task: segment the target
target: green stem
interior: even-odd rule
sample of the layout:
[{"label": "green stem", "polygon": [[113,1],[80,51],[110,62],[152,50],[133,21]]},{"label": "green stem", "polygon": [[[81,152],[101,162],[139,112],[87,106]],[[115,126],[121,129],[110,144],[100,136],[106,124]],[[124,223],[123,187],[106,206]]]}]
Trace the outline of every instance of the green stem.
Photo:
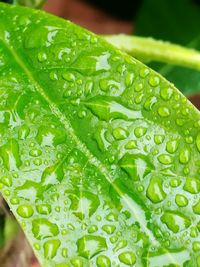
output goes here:
[{"label": "green stem", "polygon": [[181,46],[158,40],[154,40],[153,38],[149,38],[134,36],[130,36],[121,34],[119,35],[104,35],[103,37],[110,43],[116,47],[130,54],[136,58],[143,61],[150,60],[162,62],[169,63],[176,65],[188,67],[193,69],[200,70],[200,52],[192,49],[185,48]]}]

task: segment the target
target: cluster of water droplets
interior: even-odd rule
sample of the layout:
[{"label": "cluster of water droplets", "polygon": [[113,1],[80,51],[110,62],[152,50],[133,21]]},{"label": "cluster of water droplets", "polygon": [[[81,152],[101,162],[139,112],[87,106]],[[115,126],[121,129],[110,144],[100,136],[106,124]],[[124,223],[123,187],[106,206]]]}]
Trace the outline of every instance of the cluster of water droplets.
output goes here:
[{"label": "cluster of water droplets", "polygon": [[[151,266],[166,264],[190,262],[194,266],[200,266],[200,244],[199,240],[200,224],[200,181],[198,176],[200,171],[200,123],[199,116],[185,98],[175,91],[174,87],[159,76],[130,57],[114,50],[94,36],[69,23],[33,13],[31,17],[36,26],[31,26],[29,16],[21,13],[10,20],[17,26],[18,37],[14,40],[21,49],[28,61],[23,64],[30,69],[32,80],[20,68],[16,68],[6,46],[0,49],[8,58],[0,57],[0,79],[5,82],[0,89],[1,100],[0,111],[1,134],[0,153],[0,163],[1,169],[0,188],[34,246],[35,251],[46,265],[59,267],[76,266],[97,266],[101,267],[118,266],[142,266],[143,261]],[[10,43],[9,34],[0,35],[4,43]],[[2,9],[0,21],[6,17]],[[4,77],[12,76],[12,84]]]}]

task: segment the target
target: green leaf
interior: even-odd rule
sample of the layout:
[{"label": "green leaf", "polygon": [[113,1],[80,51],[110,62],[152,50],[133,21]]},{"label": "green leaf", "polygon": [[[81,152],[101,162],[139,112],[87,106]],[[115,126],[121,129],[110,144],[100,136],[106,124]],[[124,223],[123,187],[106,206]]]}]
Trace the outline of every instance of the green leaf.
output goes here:
[{"label": "green leaf", "polygon": [[200,265],[199,246],[200,217],[199,213],[200,131],[200,114],[177,89],[158,74],[126,54],[116,49],[97,36],[71,23],[39,11],[0,4],[0,95],[1,124],[0,163],[0,187],[3,195],[23,229],[42,266],[66,267],[71,266],[145,266],[170,266],[177,265],[194,267]]}]

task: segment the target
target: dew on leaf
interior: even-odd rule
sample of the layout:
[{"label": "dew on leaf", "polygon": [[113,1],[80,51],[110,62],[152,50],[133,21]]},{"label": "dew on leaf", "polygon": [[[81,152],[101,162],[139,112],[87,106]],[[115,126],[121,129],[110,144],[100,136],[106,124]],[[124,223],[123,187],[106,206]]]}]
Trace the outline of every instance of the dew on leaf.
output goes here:
[{"label": "dew on leaf", "polygon": [[33,211],[34,212],[32,207],[31,206],[27,204],[22,204],[24,205],[20,205],[17,209],[17,211],[18,215],[24,218],[29,218],[33,215]]},{"label": "dew on leaf", "polygon": [[78,258],[73,258],[71,261],[72,265],[75,267],[83,267],[83,263],[82,259]]},{"label": "dew on leaf", "polygon": [[130,251],[126,251],[124,252],[120,254],[119,253],[119,258],[120,262],[124,263],[125,265],[132,266],[134,265],[136,261],[136,257],[134,253]]},{"label": "dew on leaf", "polygon": [[145,135],[147,131],[147,128],[142,126],[138,126],[140,127],[136,127],[134,131],[135,136],[138,138],[139,138]]},{"label": "dew on leaf", "polygon": [[164,106],[162,106],[158,108],[158,112],[157,110],[159,116],[162,117],[168,117],[170,115],[170,111],[169,111],[168,107]]},{"label": "dew on leaf", "polygon": [[53,259],[57,254],[58,248],[60,247],[61,243],[61,241],[57,239],[53,239],[55,240],[49,240],[45,242],[43,246],[44,250],[44,255],[46,259]]},{"label": "dew on leaf", "polygon": [[122,140],[128,137],[128,133],[125,129],[121,127],[118,127],[113,130],[113,135],[116,140]]},{"label": "dew on leaf", "polygon": [[149,84],[153,87],[154,87],[158,86],[160,82],[160,78],[157,76],[150,76],[149,80]]},{"label": "dew on leaf", "polygon": [[188,228],[191,224],[191,223],[190,219],[183,215],[178,213],[179,212],[170,211],[166,211],[161,217],[161,221],[167,225],[168,229],[170,229],[172,232],[177,233]]},{"label": "dew on leaf", "polygon": [[86,235],[77,240],[77,251],[79,255],[87,259],[90,259],[101,252],[107,249],[107,246],[106,241],[104,237],[88,235]]},{"label": "dew on leaf", "polygon": [[169,87],[170,88],[162,87],[160,91],[160,95],[163,100],[167,101],[172,97],[173,93],[173,89]]},{"label": "dew on leaf", "polygon": [[104,255],[101,255],[97,257],[96,262],[97,266],[100,267],[111,267],[111,263],[109,258],[108,257]]},{"label": "dew on leaf", "polygon": [[200,215],[200,199],[192,208],[195,214],[196,214]]},{"label": "dew on leaf", "polygon": [[189,159],[190,161],[190,155],[191,157],[190,153],[191,155],[189,147],[185,147],[180,150],[179,159],[180,163],[184,164],[188,163]]},{"label": "dew on leaf", "polygon": [[162,201],[166,198],[166,194],[163,189],[162,184],[162,179],[155,177],[153,178],[151,178],[151,179],[146,192],[147,197],[154,203],[158,203]]},{"label": "dew on leaf", "polygon": [[107,225],[103,225],[102,228],[107,234],[113,234],[116,228],[114,225],[110,225],[106,224]]},{"label": "dew on leaf", "polygon": [[170,155],[166,154],[162,154],[158,156],[158,158],[159,162],[165,165],[167,165],[172,164],[173,160],[173,159]]},{"label": "dew on leaf", "polygon": [[59,234],[59,230],[57,225],[44,218],[40,218],[42,219],[37,219],[33,220],[32,225],[32,231],[36,239],[40,240],[45,238],[57,236]]},{"label": "dew on leaf", "polygon": [[186,180],[186,181],[183,188],[184,190],[192,194],[196,194],[200,192],[200,181],[194,177],[188,177]]},{"label": "dew on leaf", "polygon": [[151,172],[154,168],[148,157],[141,154],[131,154],[127,153],[120,159],[119,163],[120,167],[129,175],[131,179],[135,180],[139,180],[142,179]]},{"label": "dew on leaf", "polygon": [[177,194],[175,198],[175,200],[176,204],[180,207],[184,207],[188,205],[188,200],[184,195],[178,194]]}]

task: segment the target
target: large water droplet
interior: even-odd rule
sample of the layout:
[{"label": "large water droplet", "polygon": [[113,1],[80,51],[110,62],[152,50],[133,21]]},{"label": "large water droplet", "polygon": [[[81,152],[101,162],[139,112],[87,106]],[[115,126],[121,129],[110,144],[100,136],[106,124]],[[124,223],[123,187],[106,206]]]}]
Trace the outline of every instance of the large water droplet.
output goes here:
[{"label": "large water droplet", "polygon": [[125,170],[128,175],[134,180],[139,180],[143,178],[151,172],[154,168],[148,157],[141,154],[132,154],[126,153],[121,159],[119,162],[120,167],[124,170]]},{"label": "large water droplet", "polygon": [[168,117],[170,114],[170,112],[168,108],[164,106],[162,106],[158,108],[158,112],[159,116],[164,117]]},{"label": "large water droplet", "polygon": [[20,205],[17,209],[17,211],[18,215],[24,218],[28,218],[32,216],[34,211],[33,210],[33,209],[30,205],[26,204],[22,204],[24,205]]},{"label": "large water droplet", "polygon": [[175,200],[176,204],[180,207],[184,207],[188,205],[188,200],[184,195],[178,194],[177,194],[175,198]]},{"label": "large water droplet", "polygon": [[66,138],[66,134],[65,133],[62,129],[50,127],[42,126],[38,129],[38,132],[36,138],[39,144],[45,146],[55,146],[60,144],[64,142]]},{"label": "large water droplet", "polygon": [[183,148],[182,148],[179,155],[179,159],[180,163],[184,164],[188,163],[188,162],[190,159],[190,149],[188,146],[187,148],[185,147]]},{"label": "large water droplet", "polygon": [[172,163],[173,161],[173,159],[170,155],[166,154],[162,154],[159,156],[158,157],[159,162],[165,165],[168,165]]},{"label": "large water droplet", "polygon": [[172,97],[173,93],[173,89],[171,88],[161,88],[160,93],[161,98],[166,101],[170,99]]},{"label": "large water droplet", "polygon": [[75,267],[83,267],[83,263],[82,259],[81,259],[77,257],[78,258],[73,258],[71,261],[72,265]]},{"label": "large water droplet", "polygon": [[136,257],[135,256],[132,252],[126,251],[127,252],[122,252],[124,253],[119,254],[119,260],[123,263],[127,265],[132,266],[134,265],[136,261]]},{"label": "large water droplet", "polygon": [[155,177],[151,179],[148,187],[147,190],[146,194],[149,199],[154,203],[158,203],[165,199],[166,195],[166,194],[163,189],[162,186],[162,180],[159,178]]},{"label": "large water droplet", "polygon": [[21,165],[21,161],[19,151],[19,146],[17,141],[13,139],[9,140],[6,144],[0,147],[0,156],[2,157],[3,161],[3,162],[5,166],[8,170],[14,170],[18,169]]},{"label": "large water droplet", "polygon": [[94,256],[103,251],[107,249],[107,246],[105,238],[98,236],[94,236],[86,235],[77,240],[77,250],[79,255],[87,259],[91,259]]},{"label": "large water droplet", "polygon": [[51,213],[51,206],[48,204],[39,204],[41,205],[37,205],[36,208],[37,212],[40,214],[47,215]]},{"label": "large water droplet", "polygon": [[107,234],[113,234],[116,228],[114,225],[103,225],[102,228]]},{"label": "large water droplet", "polygon": [[30,132],[30,128],[26,125],[24,125],[20,127],[18,131],[18,135],[19,139],[23,140],[27,138]]},{"label": "large water droplet", "polygon": [[138,138],[139,138],[145,135],[147,131],[147,128],[142,126],[138,127],[136,127],[134,131],[135,136]]},{"label": "large water droplet", "polygon": [[200,192],[200,181],[194,177],[188,177],[186,180],[186,181],[184,185],[183,189],[193,194],[196,194]]},{"label": "large water droplet", "polygon": [[104,255],[101,255],[97,257],[96,262],[97,266],[100,267],[111,267],[111,263],[109,258],[108,257]]},{"label": "large water droplet", "polygon": [[54,240],[49,240],[45,242],[43,246],[44,250],[44,255],[46,259],[52,259],[57,255],[57,251],[60,246],[61,243],[60,240],[56,239]]},{"label": "large water droplet", "polygon": [[59,230],[57,225],[44,218],[40,218],[42,219],[37,219],[33,220],[32,225],[32,231],[34,235],[35,238],[39,240],[49,237],[53,237],[58,235],[59,234]]},{"label": "large water droplet", "polygon": [[199,201],[192,207],[194,212],[194,213],[200,215],[200,201]]},{"label": "large water droplet", "polygon": [[172,154],[176,152],[177,149],[179,144],[178,140],[170,140],[172,141],[168,141],[166,145],[166,150],[167,152]]},{"label": "large water droplet", "polygon": [[187,228],[191,225],[191,223],[190,219],[183,215],[178,213],[179,212],[170,211],[166,211],[161,217],[161,221],[167,225],[168,229],[170,229],[172,232],[177,233],[181,231],[186,229]]},{"label": "large water droplet", "polygon": [[128,137],[128,133],[125,129],[121,127],[118,127],[113,130],[113,135],[116,140],[122,140]]},{"label": "large water droplet", "polygon": [[97,96],[99,97],[94,97],[89,100],[85,105],[90,109],[92,113],[102,120],[108,121],[111,119],[117,119],[134,120],[140,118],[142,118],[142,115],[140,111],[136,111],[129,109],[126,107],[108,97],[108,98]]},{"label": "large water droplet", "polygon": [[12,186],[12,178],[9,176],[4,176],[1,178],[1,182],[5,185],[9,187]]}]

